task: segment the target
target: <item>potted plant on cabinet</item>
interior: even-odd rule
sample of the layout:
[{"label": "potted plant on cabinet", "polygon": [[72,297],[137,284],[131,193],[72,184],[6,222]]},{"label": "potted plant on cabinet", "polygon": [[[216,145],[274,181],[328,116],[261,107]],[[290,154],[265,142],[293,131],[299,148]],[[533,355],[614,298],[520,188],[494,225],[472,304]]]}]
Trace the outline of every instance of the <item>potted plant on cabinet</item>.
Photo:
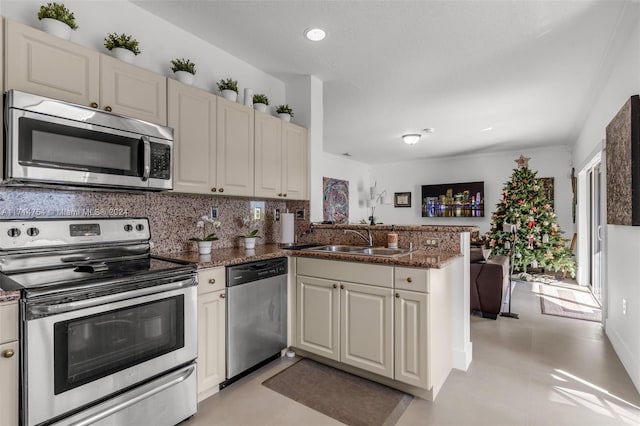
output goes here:
[{"label": "potted plant on cabinet", "polygon": [[233,102],[237,102],[238,90],[237,81],[229,78],[225,80],[224,79],[220,80],[217,84],[218,89],[221,93],[224,98]]},{"label": "potted plant on cabinet", "polygon": [[104,40],[104,45],[107,50],[111,51],[116,58],[128,63],[133,63],[135,57],[142,52],[139,49],[139,42],[130,35],[124,34],[109,33]]},{"label": "potted plant on cabinet", "polygon": [[37,17],[42,23],[42,30],[50,34],[69,41],[71,34],[71,30],[76,30],[78,27],[75,21],[74,14],[61,3],[52,2],[46,5],[42,5],[39,10]]},{"label": "potted plant on cabinet", "polygon": [[193,82],[196,71],[195,68],[195,64],[188,59],[175,59],[170,61],[172,66],[171,68],[174,73],[177,80],[184,83],[191,85]]},{"label": "potted plant on cabinet", "polygon": [[[198,250],[199,254],[210,254],[213,241],[219,240],[218,239],[215,234],[215,230],[218,230],[221,226],[220,222],[212,219],[208,216],[205,215],[200,217],[200,219],[196,223],[197,228],[202,228],[203,236],[202,238],[197,237],[193,237],[188,240],[197,242],[198,246]],[[206,231],[206,224],[208,223],[213,224],[214,232],[207,234]]]},{"label": "potted plant on cabinet", "polygon": [[257,94],[253,96],[253,108],[261,112],[266,112],[267,108],[269,104],[269,100],[267,96],[263,94]]},{"label": "potted plant on cabinet", "polygon": [[289,122],[293,116],[293,112],[292,108],[287,105],[289,104],[285,104],[283,105],[278,105],[276,109],[276,113],[280,116],[279,117],[285,121]]}]

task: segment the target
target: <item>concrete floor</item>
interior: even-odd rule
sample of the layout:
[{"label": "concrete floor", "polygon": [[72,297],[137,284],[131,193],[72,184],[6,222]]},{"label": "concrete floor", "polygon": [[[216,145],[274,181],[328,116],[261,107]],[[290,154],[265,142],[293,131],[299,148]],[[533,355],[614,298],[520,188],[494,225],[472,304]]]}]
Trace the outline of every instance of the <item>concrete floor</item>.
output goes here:
[{"label": "concrete floor", "polygon": [[[640,425],[640,396],[625,371],[599,323],[541,315],[539,301],[528,283],[518,283],[513,294],[513,312],[520,313],[520,319],[500,318],[495,321],[471,316],[471,334],[473,345],[473,362],[467,372],[453,370],[434,403],[415,398],[397,425],[442,425],[533,426]],[[267,425],[292,426],[335,425],[340,423],[262,386],[262,382],[291,364],[294,360],[282,358],[255,372],[201,403],[198,412],[185,426],[223,425]]]}]

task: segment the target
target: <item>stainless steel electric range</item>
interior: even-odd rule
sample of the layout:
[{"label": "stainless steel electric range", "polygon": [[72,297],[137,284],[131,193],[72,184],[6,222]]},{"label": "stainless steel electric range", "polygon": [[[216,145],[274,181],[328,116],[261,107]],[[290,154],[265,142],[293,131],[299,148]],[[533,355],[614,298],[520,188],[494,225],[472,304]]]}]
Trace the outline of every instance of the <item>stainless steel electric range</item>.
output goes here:
[{"label": "stainless steel electric range", "polygon": [[194,265],[151,256],[149,224],[146,218],[88,219],[66,219],[0,220],[0,277],[4,289],[21,289],[20,313],[21,319],[21,422],[23,426],[46,425],[173,425],[193,415],[197,404],[196,371],[197,342],[196,295],[197,276]]}]

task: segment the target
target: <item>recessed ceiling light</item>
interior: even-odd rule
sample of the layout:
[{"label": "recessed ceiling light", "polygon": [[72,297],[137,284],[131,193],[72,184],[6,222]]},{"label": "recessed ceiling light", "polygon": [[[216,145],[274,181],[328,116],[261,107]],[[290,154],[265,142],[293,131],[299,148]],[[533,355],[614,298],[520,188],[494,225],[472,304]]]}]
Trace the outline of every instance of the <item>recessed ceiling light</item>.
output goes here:
[{"label": "recessed ceiling light", "polygon": [[319,41],[323,40],[326,36],[326,32],[323,30],[319,28],[310,28],[306,30],[305,30],[304,34],[307,39],[311,41]]},{"label": "recessed ceiling light", "polygon": [[487,132],[493,130],[493,127],[487,127],[481,130],[484,132]]}]

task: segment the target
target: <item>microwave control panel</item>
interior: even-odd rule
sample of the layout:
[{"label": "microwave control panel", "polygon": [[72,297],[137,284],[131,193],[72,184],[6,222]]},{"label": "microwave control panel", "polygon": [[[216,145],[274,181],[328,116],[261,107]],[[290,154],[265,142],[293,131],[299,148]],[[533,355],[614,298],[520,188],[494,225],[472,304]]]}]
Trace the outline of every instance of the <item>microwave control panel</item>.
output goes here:
[{"label": "microwave control panel", "polygon": [[165,144],[155,143],[151,142],[151,161],[150,178],[170,180],[171,176],[171,147]]}]

